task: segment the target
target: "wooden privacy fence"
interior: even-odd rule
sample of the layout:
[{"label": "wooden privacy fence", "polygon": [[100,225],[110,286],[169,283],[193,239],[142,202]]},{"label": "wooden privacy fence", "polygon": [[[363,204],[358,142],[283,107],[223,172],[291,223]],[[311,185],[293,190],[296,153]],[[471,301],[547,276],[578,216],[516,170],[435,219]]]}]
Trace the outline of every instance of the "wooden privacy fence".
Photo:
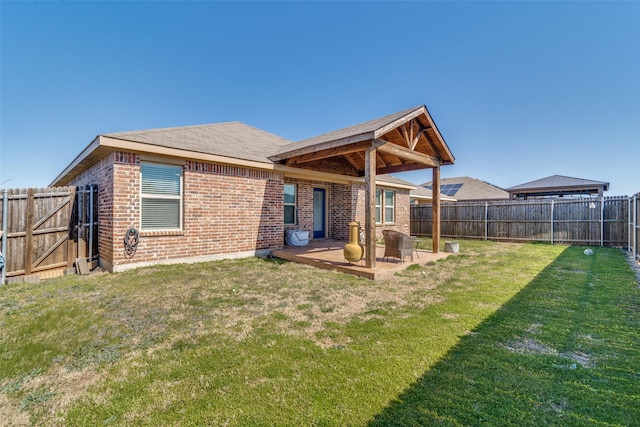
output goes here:
[{"label": "wooden privacy fence", "polygon": [[3,282],[35,281],[42,278],[53,277],[74,271],[78,260],[91,261],[97,257],[97,196],[97,186],[67,187],[16,189],[2,190],[2,202],[0,210],[2,221],[2,252],[5,258],[5,267],[2,273]]},{"label": "wooden privacy fence", "polygon": [[[471,238],[501,241],[537,241],[564,244],[610,246],[631,248],[629,227],[631,206],[630,198],[625,196],[596,199],[542,199],[522,201],[466,202],[442,203],[440,209],[441,225],[441,236],[453,238]],[[413,205],[411,209],[411,234],[418,236],[431,236],[432,218],[431,205]]]}]

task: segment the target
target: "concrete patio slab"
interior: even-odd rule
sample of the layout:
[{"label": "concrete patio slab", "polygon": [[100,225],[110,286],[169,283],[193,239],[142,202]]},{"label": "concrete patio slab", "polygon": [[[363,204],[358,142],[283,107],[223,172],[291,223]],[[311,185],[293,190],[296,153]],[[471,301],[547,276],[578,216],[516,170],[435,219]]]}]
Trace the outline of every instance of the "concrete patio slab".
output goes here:
[{"label": "concrete patio slab", "polygon": [[404,264],[397,259],[389,258],[383,261],[384,246],[376,246],[376,267],[372,269],[364,267],[364,259],[358,265],[347,262],[344,258],[343,251],[344,245],[348,242],[332,240],[316,240],[311,242],[306,246],[286,246],[271,252],[271,256],[328,270],[333,270],[374,280],[391,277],[397,272],[404,270],[409,266],[416,263],[423,264],[453,255],[447,252],[435,253],[425,250],[415,250],[413,260],[406,258]]}]

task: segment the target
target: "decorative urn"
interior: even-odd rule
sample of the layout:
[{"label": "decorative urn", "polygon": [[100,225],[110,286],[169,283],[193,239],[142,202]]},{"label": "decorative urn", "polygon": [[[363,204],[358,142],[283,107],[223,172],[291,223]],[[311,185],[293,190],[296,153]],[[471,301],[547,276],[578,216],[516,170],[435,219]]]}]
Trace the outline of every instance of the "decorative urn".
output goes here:
[{"label": "decorative urn", "polygon": [[349,239],[348,243],[344,247],[344,258],[349,262],[353,262],[357,263],[363,258],[364,252],[364,248],[359,242],[359,223],[354,221],[354,222],[349,223],[350,230],[349,233]]}]

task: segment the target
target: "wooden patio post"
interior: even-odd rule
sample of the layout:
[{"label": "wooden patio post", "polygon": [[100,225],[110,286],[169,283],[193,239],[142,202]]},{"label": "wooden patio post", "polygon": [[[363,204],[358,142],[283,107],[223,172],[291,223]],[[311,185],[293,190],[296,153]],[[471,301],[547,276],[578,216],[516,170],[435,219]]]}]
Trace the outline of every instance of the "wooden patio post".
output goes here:
[{"label": "wooden patio post", "polygon": [[440,243],[440,235],[441,231],[440,222],[440,170],[439,166],[433,168],[432,173],[432,242],[432,249],[433,253],[439,253]]},{"label": "wooden patio post", "polygon": [[365,266],[368,268],[376,268],[376,254],[375,199],[376,188],[375,184],[376,178],[376,149],[372,146],[368,146],[365,151],[365,233],[366,237],[365,242]]}]

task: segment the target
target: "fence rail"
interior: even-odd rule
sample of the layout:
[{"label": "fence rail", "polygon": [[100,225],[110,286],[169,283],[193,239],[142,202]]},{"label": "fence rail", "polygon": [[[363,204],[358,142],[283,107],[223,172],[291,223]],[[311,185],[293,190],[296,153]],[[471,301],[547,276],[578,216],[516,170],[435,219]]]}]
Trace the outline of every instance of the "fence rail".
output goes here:
[{"label": "fence rail", "polygon": [[1,190],[2,202],[0,206],[0,217],[2,221],[2,253],[5,259],[5,266],[2,272],[2,281],[36,281],[42,278],[53,277],[73,269],[77,259],[85,259],[90,262],[97,254],[97,239],[92,239],[97,233],[97,197],[93,197],[97,190],[96,186],[80,187],[65,187],[16,189]]},{"label": "fence rail", "polygon": [[[470,238],[503,241],[537,241],[564,244],[609,246],[631,248],[637,248],[637,243],[631,245],[632,227],[635,232],[634,242],[638,242],[639,233],[637,217],[640,203],[636,194],[633,204],[630,197],[609,197],[598,199],[543,199],[523,201],[465,202],[443,203],[440,209],[441,236],[452,238]],[[419,236],[431,236],[432,210],[430,205],[413,205],[411,209],[411,234]],[[633,214],[636,219],[632,221]]]}]

